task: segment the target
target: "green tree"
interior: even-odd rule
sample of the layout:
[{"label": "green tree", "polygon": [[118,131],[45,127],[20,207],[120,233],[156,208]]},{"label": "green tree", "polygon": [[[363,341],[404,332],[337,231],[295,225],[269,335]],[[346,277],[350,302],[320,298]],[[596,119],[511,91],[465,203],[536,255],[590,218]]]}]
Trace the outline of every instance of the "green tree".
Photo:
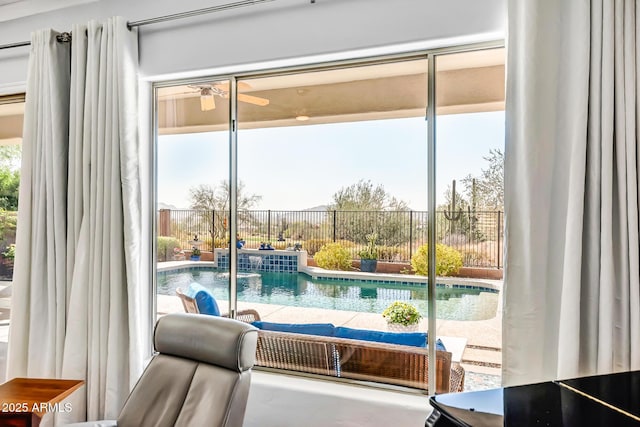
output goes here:
[{"label": "green tree", "polygon": [[18,198],[20,178],[20,174],[18,170],[12,171],[4,168],[0,168],[0,209],[11,211],[16,211],[18,208]]},{"label": "green tree", "polygon": [[[217,186],[205,184],[190,188],[191,209],[199,211],[200,220],[207,223],[213,238],[220,237],[226,237],[227,227],[227,217],[229,209],[230,197],[230,186],[228,180],[224,180]],[[244,182],[240,181],[238,185],[237,194],[237,200],[238,218],[239,222],[249,221],[251,217],[248,211],[256,205],[262,198],[262,196],[247,193]],[[211,211],[216,211],[215,222],[215,227],[212,226],[212,216]]]},{"label": "green tree", "polygon": [[[205,184],[190,188],[191,209],[225,210],[229,210],[230,196],[230,186],[228,180],[223,180],[218,187]],[[239,211],[248,210],[255,206],[262,198],[262,196],[251,194],[246,194],[246,186],[241,180],[238,185],[237,194],[237,207]]]},{"label": "green tree", "polygon": [[17,219],[18,200],[20,177],[20,171],[21,145],[6,145],[0,147],[0,250],[3,258],[12,264],[15,251],[15,238]]},{"label": "green tree", "polygon": [[462,180],[464,187],[464,192],[466,196],[467,202],[473,209],[480,210],[504,210],[504,153],[499,149],[491,149],[488,156],[482,158],[489,163],[487,167],[481,170],[481,176],[475,177],[469,175]]},{"label": "green tree", "polygon": [[[329,221],[333,221],[336,225],[336,238],[352,241],[356,243],[365,244],[367,240],[366,235],[377,232],[379,244],[391,246],[406,243],[409,239],[409,232],[408,228],[410,212],[407,203],[397,199],[386,192],[382,184],[375,185],[369,180],[361,180],[356,183],[342,188],[334,194],[332,203],[328,206],[329,216]],[[331,211],[335,211],[335,219],[334,219]]]},{"label": "green tree", "polygon": [[16,211],[18,208],[18,198],[20,178],[20,174],[19,165],[21,153],[21,145],[6,145],[0,147],[0,209],[11,211]]},{"label": "green tree", "polygon": [[328,208],[330,210],[351,210],[355,211],[378,210],[408,210],[408,205],[403,201],[398,200],[385,191],[383,186],[379,184],[375,186],[370,180],[361,180],[356,183],[342,188],[333,195],[333,201]]}]

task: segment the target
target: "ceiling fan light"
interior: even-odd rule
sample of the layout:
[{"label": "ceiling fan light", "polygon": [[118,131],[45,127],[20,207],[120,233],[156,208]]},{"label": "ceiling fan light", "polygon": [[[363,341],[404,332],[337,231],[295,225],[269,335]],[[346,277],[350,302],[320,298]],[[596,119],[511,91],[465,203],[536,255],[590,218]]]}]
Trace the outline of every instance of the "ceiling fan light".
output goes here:
[{"label": "ceiling fan light", "polygon": [[203,111],[208,111],[212,110],[216,108],[213,91],[209,88],[202,88],[200,97],[201,109]]},{"label": "ceiling fan light", "polygon": [[296,120],[301,121],[307,121],[311,118],[309,116],[305,115],[298,115],[297,117],[296,115]]}]

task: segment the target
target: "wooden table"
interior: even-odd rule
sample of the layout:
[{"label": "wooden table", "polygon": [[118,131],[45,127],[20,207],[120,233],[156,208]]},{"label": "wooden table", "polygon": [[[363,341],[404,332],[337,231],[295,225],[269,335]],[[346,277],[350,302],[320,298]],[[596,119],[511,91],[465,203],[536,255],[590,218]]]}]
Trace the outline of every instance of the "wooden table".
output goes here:
[{"label": "wooden table", "polygon": [[68,412],[73,409],[69,403],[65,404],[61,401],[83,385],[85,381],[77,380],[51,379],[23,378],[15,378],[5,383],[0,385],[0,425],[10,427],[37,427],[40,423],[41,417],[48,412]]}]

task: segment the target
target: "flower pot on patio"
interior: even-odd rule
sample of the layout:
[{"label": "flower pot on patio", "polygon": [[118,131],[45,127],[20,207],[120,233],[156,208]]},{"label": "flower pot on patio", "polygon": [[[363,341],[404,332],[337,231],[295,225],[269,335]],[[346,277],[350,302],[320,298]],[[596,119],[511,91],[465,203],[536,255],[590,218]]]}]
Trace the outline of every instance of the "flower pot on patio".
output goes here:
[{"label": "flower pot on patio", "polygon": [[360,270],[363,272],[375,272],[377,267],[378,249],[376,244],[377,236],[376,232],[366,235],[367,241],[367,246],[357,254],[361,257],[360,266]]},{"label": "flower pot on patio", "polygon": [[361,259],[360,264],[360,270],[363,272],[375,272],[377,268],[377,259]]},{"label": "flower pot on patio", "polygon": [[192,250],[190,256],[190,260],[193,261],[200,261],[201,253],[200,246],[201,246],[203,242],[199,241],[197,235],[198,234],[194,235],[194,239],[188,242],[192,245]]},{"label": "flower pot on patio", "polygon": [[191,253],[190,258],[190,260],[195,261],[200,261],[201,255],[201,251],[198,249],[194,248]]},{"label": "flower pot on patio", "polygon": [[361,259],[360,262],[360,271],[362,271],[366,273],[375,273],[377,268],[378,268],[378,260],[376,259]]},{"label": "flower pot on patio", "polygon": [[414,306],[406,302],[400,301],[394,301],[383,311],[382,315],[387,322],[388,330],[396,332],[413,332],[418,331],[420,319],[423,317]]},{"label": "flower pot on patio", "polygon": [[387,322],[387,329],[392,332],[417,332],[419,329],[419,325],[418,323],[410,325],[405,325],[398,323]]}]

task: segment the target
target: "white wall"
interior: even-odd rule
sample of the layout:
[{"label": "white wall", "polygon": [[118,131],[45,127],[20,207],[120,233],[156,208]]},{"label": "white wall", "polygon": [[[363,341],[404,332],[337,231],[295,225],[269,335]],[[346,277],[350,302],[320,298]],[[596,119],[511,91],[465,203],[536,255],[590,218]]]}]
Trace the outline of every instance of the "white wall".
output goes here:
[{"label": "white wall", "polygon": [[[457,41],[488,40],[501,37],[506,27],[506,0],[318,0],[312,5],[309,0],[278,0],[276,1],[201,17],[144,27],[140,29],[140,63],[143,76],[154,76],[195,70],[216,69],[227,66],[241,66],[250,70],[250,64],[268,61],[411,43],[421,46],[449,45]],[[70,30],[72,24],[117,15],[123,16],[131,21],[226,3],[231,0],[102,0],[91,3],[0,23],[0,44],[29,40],[31,30],[52,27],[60,31]],[[28,47],[0,51],[0,91],[3,85],[25,82],[26,78]]]},{"label": "white wall", "polygon": [[[298,58],[299,63],[321,60],[317,55],[330,59],[352,55],[349,51],[373,49],[378,51],[435,47],[503,38],[506,25],[506,0],[318,0],[314,5],[307,0],[279,0],[274,2],[187,20],[140,28],[140,62],[142,75],[151,78],[166,78],[169,73],[195,72],[202,75],[209,73],[220,74],[225,66],[238,70],[250,70],[270,66],[265,62]],[[247,425],[276,426],[354,426],[423,425],[429,410],[426,398],[308,380],[292,380],[286,377],[274,381],[262,376],[256,376],[247,411]],[[225,3],[231,0],[100,0],[95,2],[47,13],[0,23],[0,44],[29,40],[31,30],[50,27],[63,31],[69,31],[73,24],[120,14],[131,21]],[[0,94],[11,93],[25,84],[29,48],[0,51]]]},{"label": "white wall", "polygon": [[254,370],[244,423],[244,427],[323,427],[330,426],[353,427],[422,427],[432,410],[428,402],[428,396],[389,391],[335,382],[312,380],[300,377],[284,376]]}]

